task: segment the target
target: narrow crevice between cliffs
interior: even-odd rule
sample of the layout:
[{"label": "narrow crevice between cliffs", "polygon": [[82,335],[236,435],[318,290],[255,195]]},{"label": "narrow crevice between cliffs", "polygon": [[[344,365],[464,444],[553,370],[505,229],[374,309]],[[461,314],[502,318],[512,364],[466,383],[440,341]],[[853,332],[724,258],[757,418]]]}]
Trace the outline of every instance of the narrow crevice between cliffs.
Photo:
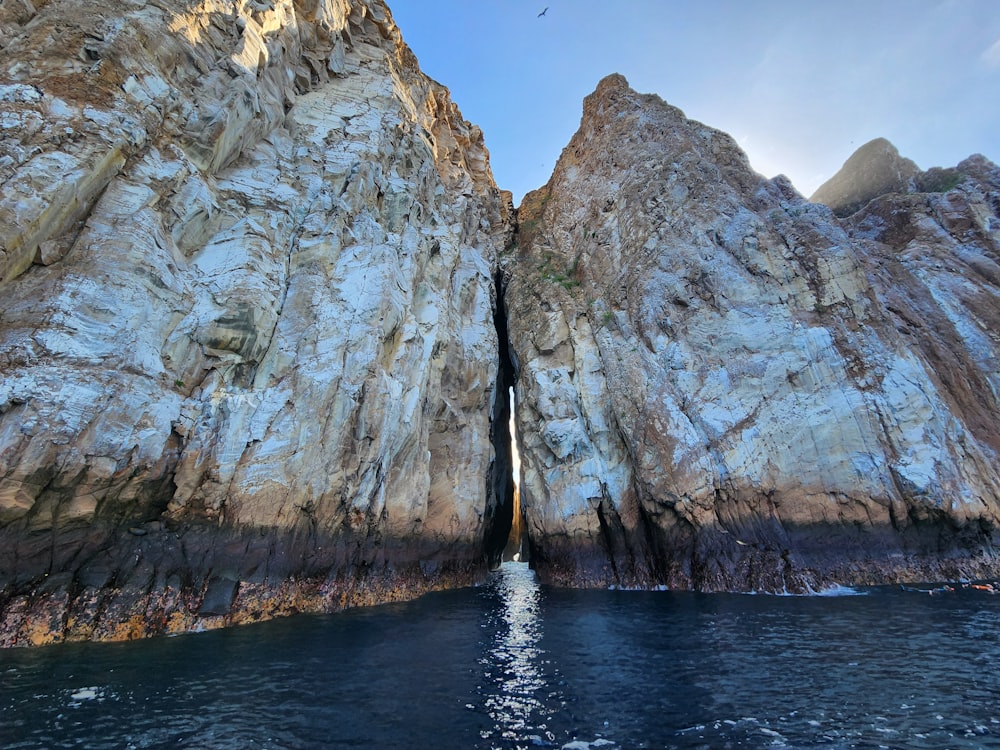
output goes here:
[{"label": "narrow crevice between cliffs", "polygon": [[487,513],[484,543],[485,553],[492,570],[501,564],[513,521],[515,488],[513,473],[512,438],[510,429],[511,407],[510,393],[515,384],[517,376],[516,367],[510,351],[506,303],[505,299],[506,285],[502,269],[497,268],[495,277],[496,303],[494,309],[494,322],[497,334],[498,348],[498,368],[491,410],[490,438],[494,449],[494,459],[490,468]]}]

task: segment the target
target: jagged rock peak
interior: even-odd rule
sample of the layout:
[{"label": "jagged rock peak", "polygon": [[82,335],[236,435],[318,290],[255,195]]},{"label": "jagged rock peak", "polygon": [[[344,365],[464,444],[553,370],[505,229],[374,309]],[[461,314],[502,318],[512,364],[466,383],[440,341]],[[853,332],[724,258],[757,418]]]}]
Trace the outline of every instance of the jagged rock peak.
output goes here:
[{"label": "jagged rock peak", "polygon": [[920,170],[914,162],[901,156],[895,146],[885,138],[876,138],[857,149],[847,160],[838,172],[816,190],[809,200],[829,206],[839,218],[853,214],[872,199],[890,192],[905,192],[914,188],[914,179],[920,174]]},{"label": "jagged rock peak", "polygon": [[[668,103],[656,94],[643,94],[634,90],[623,75],[615,72],[602,79],[593,92],[584,99],[580,126],[562,153],[546,186],[527,194],[518,211],[522,235],[530,235],[549,192],[561,184],[590,185],[596,178],[591,174],[602,174],[602,167],[613,167],[623,170],[620,179],[625,180],[649,166],[644,160],[655,159],[663,172],[683,172],[689,169],[696,174],[708,175],[737,192],[752,191],[761,178],[753,170],[744,152],[729,134],[687,118],[682,110]],[[603,192],[602,186],[594,185],[592,193]],[[627,169],[629,160],[633,160],[636,169]]]},{"label": "jagged rock peak", "polygon": [[596,136],[595,128],[608,129],[626,139],[622,145],[629,147],[636,138],[647,138],[657,142],[659,150],[669,142],[677,151],[678,157],[684,149],[694,149],[697,157],[725,168],[729,179],[739,176],[738,187],[742,189],[759,178],[753,171],[745,154],[729,134],[687,118],[682,110],[670,104],[656,94],[642,94],[633,89],[623,75],[615,72],[602,79],[592,94],[585,98],[580,129],[568,146],[567,151],[585,147],[585,143]]}]

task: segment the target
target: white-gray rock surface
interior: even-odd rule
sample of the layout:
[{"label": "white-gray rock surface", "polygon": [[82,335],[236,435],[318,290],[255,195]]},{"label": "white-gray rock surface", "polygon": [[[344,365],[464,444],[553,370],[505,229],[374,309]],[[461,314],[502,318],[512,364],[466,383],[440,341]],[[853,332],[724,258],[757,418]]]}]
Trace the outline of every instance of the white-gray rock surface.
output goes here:
[{"label": "white-gray rock surface", "polygon": [[421,74],[382,0],[187,1],[170,4],[132,0],[10,0],[0,13],[0,645],[141,637],[398,598],[477,579],[503,549],[513,492],[507,436],[507,389],[516,375],[525,519],[533,564],[546,580],[565,584],[780,590],[853,583],[1000,574],[996,551],[1000,492],[1000,169],[982,157],[881,187],[844,219],[796,194],[786,179],[757,176],[733,140],[611,75],[585,103],[584,118],[547,185],[514,210],[494,185],[481,132],[461,117],[445,89]]},{"label": "white-gray rock surface", "polygon": [[519,253],[507,260],[511,344],[519,362],[518,418],[523,474],[521,494],[537,569],[549,580],[577,585],[663,585],[709,589],[796,589],[820,585],[995,573],[1000,484],[998,473],[997,341],[1000,171],[987,161],[957,189],[842,226],[826,206],[808,203],[782,178],[767,180],[754,173],[731,137],[690,120],[655,96],[636,94],[621,76],[609,76],[586,101],[580,129],[563,152],[550,182],[519,207]]},{"label": "white-gray rock surface", "polygon": [[446,89],[422,75],[383,3],[377,0],[152,3],[67,1],[3,10],[0,173],[0,372],[0,591],[4,643],[87,637],[122,637],[241,621],[302,609],[334,609],[353,601],[378,601],[473,578],[484,569],[483,540],[494,512],[488,492],[491,405],[498,364],[494,280],[496,259],[508,236],[508,208],[493,182],[480,130],[462,119]]}]

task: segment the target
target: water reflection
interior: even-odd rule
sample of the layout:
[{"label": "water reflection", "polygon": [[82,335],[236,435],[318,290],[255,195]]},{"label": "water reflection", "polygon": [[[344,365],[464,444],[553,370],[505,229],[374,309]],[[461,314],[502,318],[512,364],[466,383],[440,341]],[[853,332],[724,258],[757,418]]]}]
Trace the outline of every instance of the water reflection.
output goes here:
[{"label": "water reflection", "polygon": [[490,593],[495,602],[483,626],[491,632],[492,638],[481,661],[485,683],[479,688],[486,711],[493,725],[482,730],[481,737],[490,744],[480,746],[500,749],[536,747],[553,744],[555,739],[547,724],[552,719],[547,714],[553,705],[559,705],[559,695],[546,691],[547,679],[543,672],[543,650],[538,646],[542,631],[539,609],[541,593],[536,578],[526,563],[504,563],[491,582]]}]

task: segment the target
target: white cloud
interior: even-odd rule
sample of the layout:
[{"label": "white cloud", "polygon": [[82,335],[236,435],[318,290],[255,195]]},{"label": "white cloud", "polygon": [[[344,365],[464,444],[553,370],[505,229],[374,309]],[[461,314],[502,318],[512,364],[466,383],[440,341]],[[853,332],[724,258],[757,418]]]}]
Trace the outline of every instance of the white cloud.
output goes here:
[{"label": "white cloud", "polygon": [[982,53],[981,58],[989,67],[1000,67],[1000,37],[993,44]]}]

